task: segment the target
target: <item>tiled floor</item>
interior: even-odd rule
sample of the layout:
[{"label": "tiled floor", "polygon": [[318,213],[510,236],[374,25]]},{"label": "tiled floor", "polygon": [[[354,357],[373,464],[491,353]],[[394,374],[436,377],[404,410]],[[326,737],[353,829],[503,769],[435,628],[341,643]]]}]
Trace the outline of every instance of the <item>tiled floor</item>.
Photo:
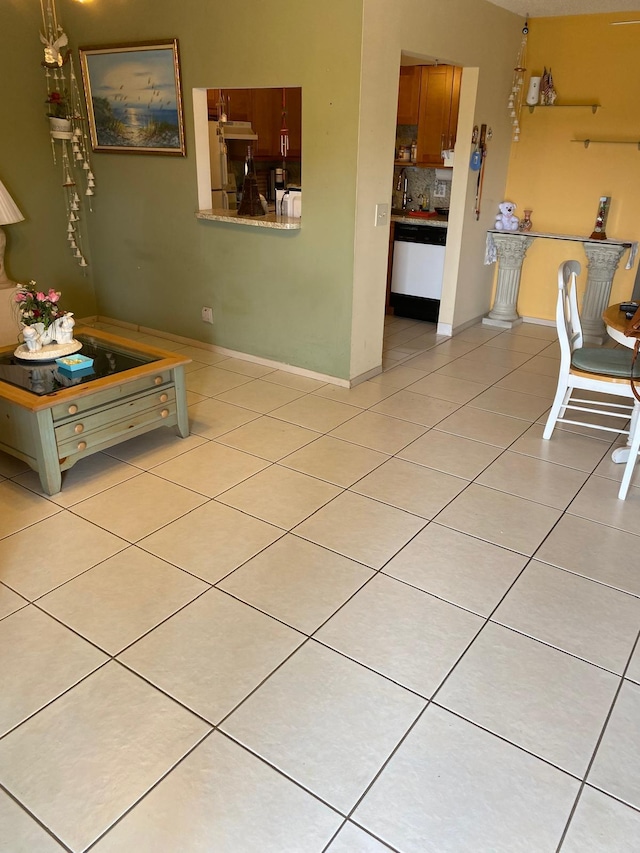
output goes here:
[{"label": "tiled floor", "polygon": [[542,426],[554,391],[558,355],[552,328],[528,324],[508,333],[476,326],[448,341],[427,325],[389,317],[383,374],[351,391],[194,348],[188,376],[193,434],[184,441],[165,430],[135,439],[77,465],[66,474],[61,495],[45,498],[34,473],[0,455],[0,849],[4,853],[322,853],[625,853],[639,849],[640,825],[640,469],[625,503],[616,499],[621,470],[610,461],[610,442],[592,432],[558,429],[549,443],[541,440]]}]

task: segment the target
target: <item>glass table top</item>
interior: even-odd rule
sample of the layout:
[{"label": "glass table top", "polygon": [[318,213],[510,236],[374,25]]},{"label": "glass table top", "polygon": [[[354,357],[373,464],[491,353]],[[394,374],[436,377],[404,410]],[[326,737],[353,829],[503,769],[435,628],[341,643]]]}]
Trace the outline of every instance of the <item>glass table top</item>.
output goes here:
[{"label": "glass table top", "polygon": [[146,364],[160,360],[160,358],[136,352],[98,339],[86,334],[79,334],[76,338],[82,345],[80,353],[94,360],[91,368],[80,375],[61,371],[55,361],[42,362],[22,361],[18,359],[11,353],[0,356],[0,380],[28,391],[39,396],[50,395],[69,387],[90,382],[96,379],[115,374]]}]

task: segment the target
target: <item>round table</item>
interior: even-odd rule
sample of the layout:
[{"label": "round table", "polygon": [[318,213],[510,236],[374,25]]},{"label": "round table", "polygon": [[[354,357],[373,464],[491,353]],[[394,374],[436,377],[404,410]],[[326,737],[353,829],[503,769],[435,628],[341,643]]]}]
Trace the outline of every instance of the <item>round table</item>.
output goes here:
[{"label": "round table", "polygon": [[[625,313],[620,310],[620,302],[609,306],[603,313],[602,316],[608,334],[613,340],[622,345],[629,348],[633,348],[636,342],[636,338],[625,335],[624,330],[628,321]],[[616,463],[624,463],[628,460],[629,452],[628,447],[619,447],[614,450],[612,454],[612,460]],[[638,404],[636,401],[634,415],[638,417]]]}]

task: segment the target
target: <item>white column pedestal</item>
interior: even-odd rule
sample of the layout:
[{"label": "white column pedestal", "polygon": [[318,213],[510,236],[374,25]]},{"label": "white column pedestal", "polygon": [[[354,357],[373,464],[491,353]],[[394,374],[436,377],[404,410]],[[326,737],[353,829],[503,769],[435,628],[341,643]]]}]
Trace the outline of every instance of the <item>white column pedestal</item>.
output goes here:
[{"label": "white column pedestal", "polygon": [[523,261],[527,250],[533,241],[534,237],[519,233],[510,232],[502,234],[493,232],[493,241],[496,247],[498,267],[496,293],[493,307],[489,314],[483,318],[482,324],[509,329],[523,322],[517,311],[517,302]]},{"label": "white column pedestal", "polygon": [[607,341],[608,337],[602,317],[604,310],[609,306],[612,281],[620,260],[625,250],[625,246],[607,244],[600,241],[583,242],[583,247],[588,259],[588,273],[586,289],[583,299],[580,314],[584,343],[602,345]]}]

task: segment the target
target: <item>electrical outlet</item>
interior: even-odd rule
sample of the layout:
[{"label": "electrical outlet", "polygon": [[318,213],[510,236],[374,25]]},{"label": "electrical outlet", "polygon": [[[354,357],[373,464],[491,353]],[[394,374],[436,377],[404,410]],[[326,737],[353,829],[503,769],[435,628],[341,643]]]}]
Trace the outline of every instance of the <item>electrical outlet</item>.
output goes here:
[{"label": "electrical outlet", "polygon": [[446,183],[443,181],[436,180],[434,186],[434,198],[446,198]]},{"label": "electrical outlet", "polygon": [[213,324],[213,312],[211,307],[202,307],[201,311],[201,315],[202,321],[206,323]]},{"label": "electrical outlet", "polygon": [[387,203],[382,204],[377,204],[375,210],[375,227],[384,226],[388,223],[388,215],[389,209]]}]

